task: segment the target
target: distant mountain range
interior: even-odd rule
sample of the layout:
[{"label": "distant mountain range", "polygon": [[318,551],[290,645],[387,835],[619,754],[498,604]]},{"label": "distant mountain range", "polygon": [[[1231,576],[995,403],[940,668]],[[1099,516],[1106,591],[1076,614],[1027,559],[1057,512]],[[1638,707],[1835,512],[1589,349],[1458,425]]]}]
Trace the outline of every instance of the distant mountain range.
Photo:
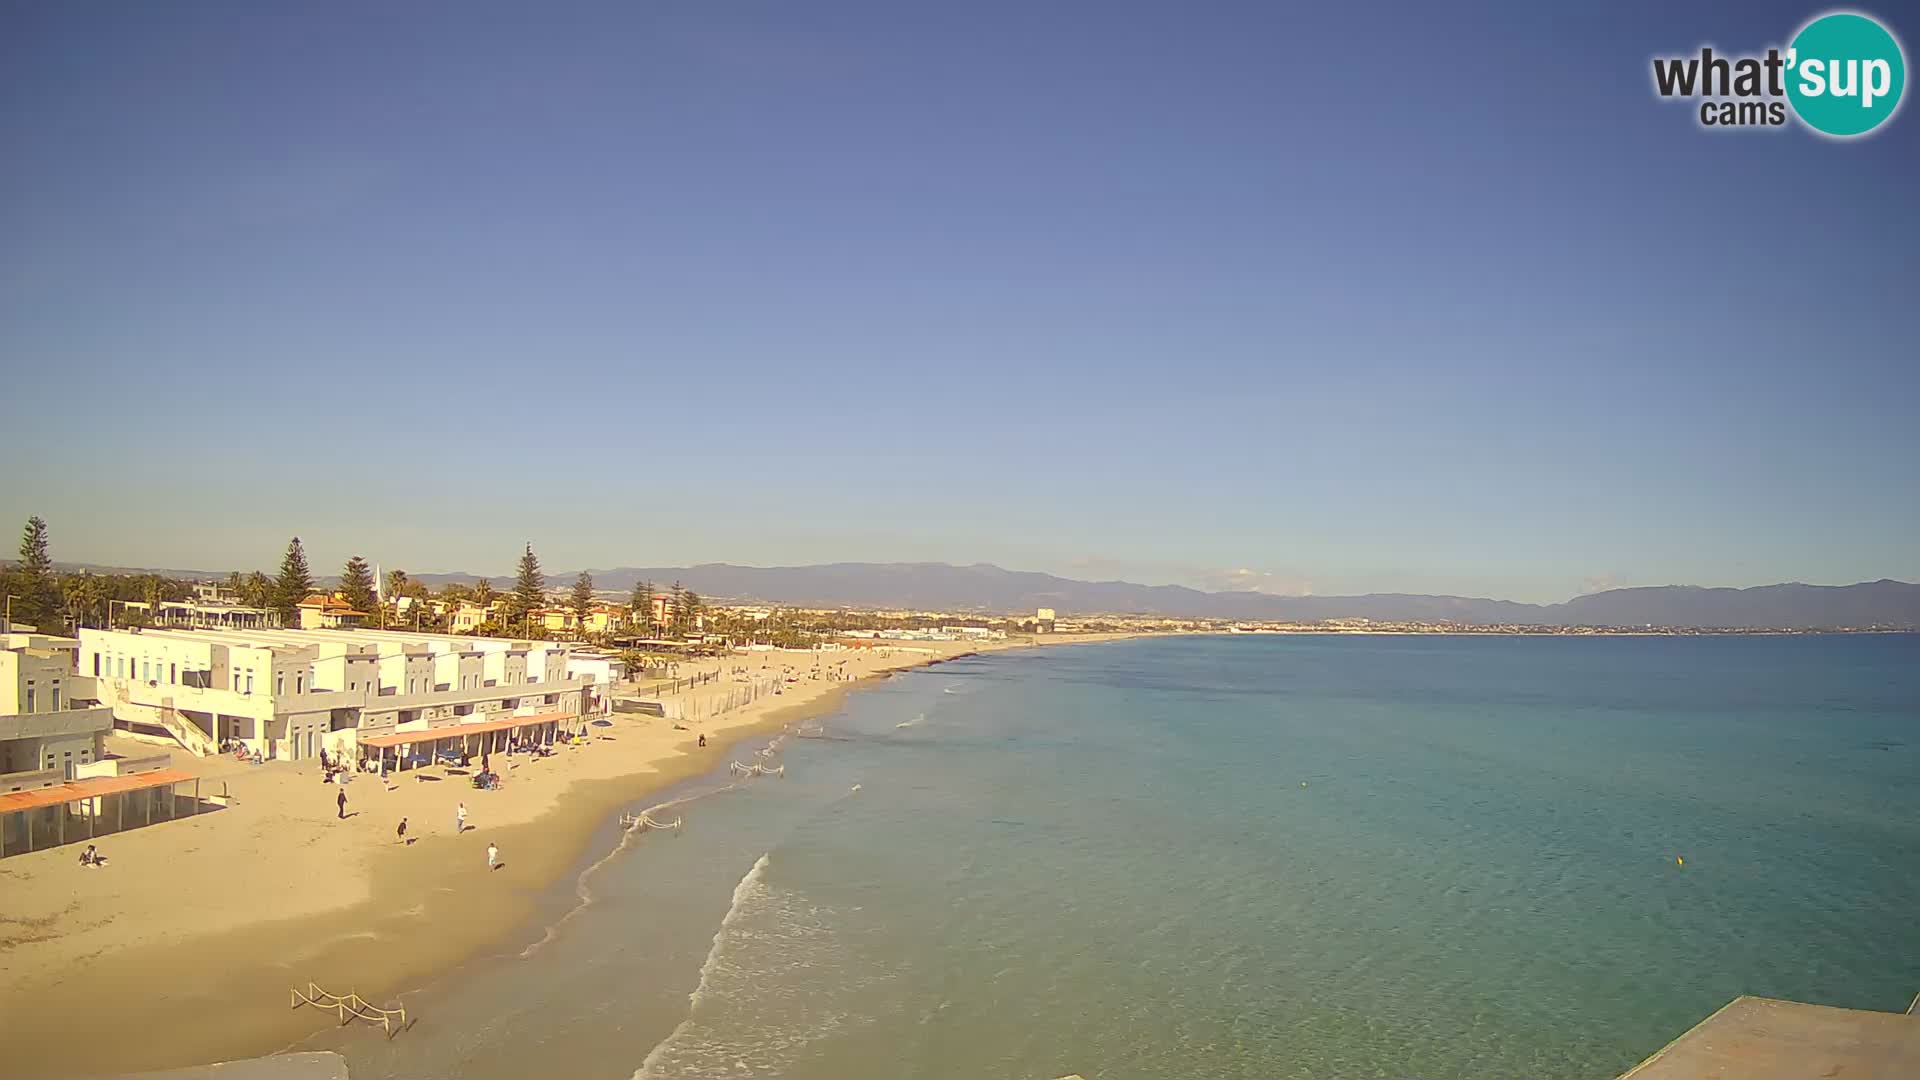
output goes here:
[{"label": "distant mountain range", "polygon": [[[1561,604],[1539,605],[1479,598],[1406,594],[1287,597],[1248,592],[1207,592],[1181,586],[1147,586],[1118,581],[1087,582],[1041,573],[1011,571],[987,564],[960,566],[938,563],[841,563],[798,567],[750,567],[727,564],[590,570],[599,589],[624,590],[645,579],[664,589],[676,580],[705,596],[780,604],[978,611],[997,614],[1053,607],[1064,615],[1116,613],[1241,620],[1310,621],[1336,618],[1498,624],[1810,629],[1871,626],[1920,628],[1920,585],[1888,580],[1845,586],[1786,584],[1741,589],[1674,586],[1620,589],[1581,596]],[[415,575],[431,583],[475,578],[461,575]],[[562,586],[575,575],[571,572],[549,579]],[[494,578],[496,587],[508,587],[510,579]]]},{"label": "distant mountain range", "polygon": [[[1288,597],[1249,592],[1207,592],[1178,585],[1146,586],[1119,581],[1087,582],[1041,573],[1011,571],[987,564],[956,566],[940,563],[845,563],[789,567],[751,567],[719,563],[684,567],[591,569],[597,589],[625,591],[643,579],[663,590],[677,581],[709,598],[796,605],[1012,613],[1052,606],[1063,615],[1130,614],[1257,621],[1312,621],[1340,618],[1494,625],[1706,627],[1736,629],[1797,629],[1891,627],[1920,629],[1920,585],[1888,580],[1841,586],[1782,584],[1739,589],[1672,586],[1615,589],[1548,605],[1466,597],[1405,594]],[[84,567],[95,571],[154,572],[176,577],[221,578],[225,572]],[[413,574],[429,586],[478,581],[480,574]],[[578,571],[549,574],[550,588],[565,588]],[[496,588],[510,588],[510,577],[493,577]]]}]

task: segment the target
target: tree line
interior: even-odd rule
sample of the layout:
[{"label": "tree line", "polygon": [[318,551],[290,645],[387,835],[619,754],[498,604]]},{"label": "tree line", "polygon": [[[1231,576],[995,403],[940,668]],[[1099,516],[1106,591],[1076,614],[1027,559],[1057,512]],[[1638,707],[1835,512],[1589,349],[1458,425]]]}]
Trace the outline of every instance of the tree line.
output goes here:
[{"label": "tree line", "polygon": [[[50,633],[64,633],[81,626],[146,626],[162,603],[189,600],[195,583],[156,574],[124,574],[56,571],[51,555],[49,527],[37,514],[23,528],[17,563],[0,567],[0,597],[10,620]],[[450,610],[466,603],[488,609],[499,602],[499,616],[477,626],[474,632],[545,637],[545,624],[535,613],[550,610],[545,576],[530,541],[522,549],[512,590],[499,594],[490,579],[480,578],[471,584],[447,583],[437,593],[399,568],[386,572],[384,603],[369,560],[356,553],[345,562],[336,594],[353,610],[374,619],[377,624],[445,631],[448,619],[432,612],[428,601],[441,600]],[[300,602],[320,593],[300,537],[294,536],[283,551],[277,574],[232,572],[223,582],[238,604],[275,613],[284,626],[298,626]],[[676,581],[665,594],[665,620],[654,622],[655,587],[643,580],[633,590],[627,612],[633,627],[685,636],[700,628],[707,606],[697,594]],[[592,574],[581,570],[564,599],[583,630],[598,602]],[[399,600],[410,599],[411,613],[402,617]]]}]

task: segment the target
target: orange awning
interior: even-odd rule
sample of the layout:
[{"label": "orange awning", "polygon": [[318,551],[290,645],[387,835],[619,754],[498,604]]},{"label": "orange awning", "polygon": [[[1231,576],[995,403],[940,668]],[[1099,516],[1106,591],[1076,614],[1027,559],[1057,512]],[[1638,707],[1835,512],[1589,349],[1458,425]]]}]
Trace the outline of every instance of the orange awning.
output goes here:
[{"label": "orange awning", "polygon": [[429,743],[439,740],[500,731],[525,726],[538,725],[570,718],[573,714],[562,711],[534,715],[514,716],[504,719],[373,735],[360,738],[358,743],[364,747],[386,748],[407,744]]},{"label": "orange awning", "polygon": [[0,794],[0,814],[36,809],[97,798],[102,796],[174,784],[197,779],[196,775],[175,769],[159,770],[122,776],[100,777],[71,781],[52,787]]}]

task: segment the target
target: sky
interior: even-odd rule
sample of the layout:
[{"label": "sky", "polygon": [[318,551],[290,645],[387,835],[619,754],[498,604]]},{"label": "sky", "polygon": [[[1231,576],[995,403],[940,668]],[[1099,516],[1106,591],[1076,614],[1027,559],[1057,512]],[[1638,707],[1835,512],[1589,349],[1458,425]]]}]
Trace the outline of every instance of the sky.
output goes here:
[{"label": "sky", "polygon": [[357,552],[392,569],[505,573],[528,541],[549,568],[928,560],[1281,593],[1434,592],[1551,602],[1612,585],[1920,580],[1920,303],[1920,116],[1909,106],[1871,138],[1830,142],[1799,128],[1714,133],[1651,90],[1650,57],[1782,46],[1820,7],[1775,4],[1025,3],[78,4],[0,2],[0,521],[46,517],[57,560],[199,569],[272,568],[294,533],[323,573]]}]

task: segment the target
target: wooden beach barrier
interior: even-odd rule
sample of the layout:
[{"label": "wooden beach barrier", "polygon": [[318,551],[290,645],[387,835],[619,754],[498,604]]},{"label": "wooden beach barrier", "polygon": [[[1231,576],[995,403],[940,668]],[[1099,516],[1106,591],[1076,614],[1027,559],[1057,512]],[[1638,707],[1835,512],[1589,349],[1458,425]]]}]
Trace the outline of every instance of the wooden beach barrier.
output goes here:
[{"label": "wooden beach barrier", "polygon": [[304,992],[298,987],[291,988],[291,1007],[296,1009],[304,1005],[312,1005],[321,1009],[337,1011],[342,1027],[355,1018],[382,1026],[388,1038],[410,1026],[405,1008],[384,1009],[374,1005],[352,992],[345,996],[328,993],[313,982],[309,982]]}]

